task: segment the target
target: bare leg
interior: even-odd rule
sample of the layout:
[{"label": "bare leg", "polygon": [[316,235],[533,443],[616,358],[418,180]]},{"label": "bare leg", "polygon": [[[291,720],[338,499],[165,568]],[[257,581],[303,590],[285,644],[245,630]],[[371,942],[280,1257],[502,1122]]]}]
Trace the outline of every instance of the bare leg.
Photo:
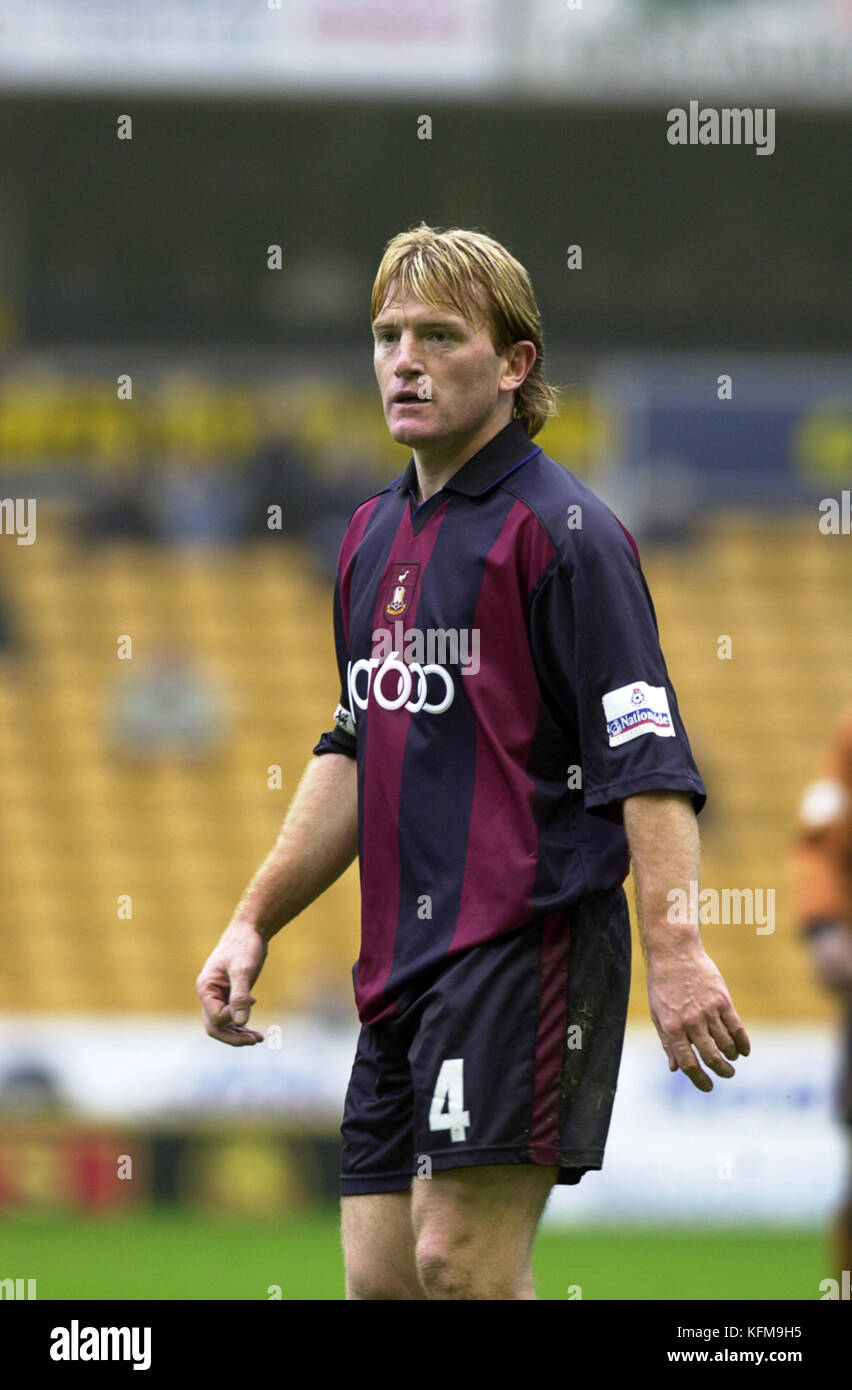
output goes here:
[{"label": "bare leg", "polygon": [[354,1301],[377,1300],[424,1300],[426,1296],[418,1277],[415,1255],[414,1235],[411,1218],[411,1196],[409,1191],[341,1197],[341,1232],[346,1280],[346,1299]]},{"label": "bare leg", "polygon": [[473,1167],[434,1173],[431,1179],[414,1180],[412,1192],[412,1215],[416,1244],[416,1266],[427,1298],[431,1300],[536,1300],[531,1267],[532,1247],[538,1224],[558,1171],[556,1167],[526,1164]]}]

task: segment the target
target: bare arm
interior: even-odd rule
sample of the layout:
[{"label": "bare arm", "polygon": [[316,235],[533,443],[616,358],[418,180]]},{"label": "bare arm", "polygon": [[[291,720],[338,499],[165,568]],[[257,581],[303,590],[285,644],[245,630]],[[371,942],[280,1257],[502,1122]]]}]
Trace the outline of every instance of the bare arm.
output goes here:
[{"label": "bare arm", "polygon": [[274,846],[244,892],[233,916],[252,923],[267,941],[325,891],[342,874],[356,856],[358,848],[357,791],[357,766],[355,760],[343,754],[329,753],[313,757],[304,772]]},{"label": "bare arm", "polygon": [[350,865],[358,851],[357,770],[355,760],[343,754],[329,753],[313,757],[307,766],[289,808],[276,843],[247,886],[220,941],[205,964],[196,982],[207,1034],[231,1045],[248,1045],[262,1041],[262,1035],[246,1026],[254,999],[250,991],[262,968],[271,937],[321,895]]},{"label": "bare arm", "polygon": [[[712,1082],[697,1061],[693,1046],[704,1063],[720,1077],[734,1076],[730,1061],[751,1051],[747,1034],[735,1010],[722,975],[703,949],[697,920],[680,921],[671,911],[670,890],[682,890],[686,902],[697,900],[700,860],[698,825],[688,795],[655,790],[624,799],[623,817],[634,868],[640,937],[646,962],[650,1011],[672,1071],[681,1068],[699,1090],[712,1091]],[[690,882],[697,884],[695,894],[689,895]]]}]

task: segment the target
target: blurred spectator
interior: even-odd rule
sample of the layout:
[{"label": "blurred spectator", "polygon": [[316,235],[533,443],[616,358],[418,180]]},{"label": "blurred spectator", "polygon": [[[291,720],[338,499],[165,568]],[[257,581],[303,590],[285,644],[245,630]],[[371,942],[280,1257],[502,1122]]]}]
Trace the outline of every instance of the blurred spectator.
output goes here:
[{"label": "blurred spectator", "polygon": [[235,541],[240,536],[240,491],[238,482],[230,470],[186,450],[165,459],[153,470],[148,495],[157,539],[182,543],[190,542],[203,543]]},{"label": "blurred spectator", "polygon": [[852,705],[836,729],[819,777],[807,787],[801,802],[793,858],[794,901],[796,916],[808,944],[815,970],[823,986],[834,994],[842,1010],[844,1043],[838,1099],[841,1120],[848,1129],[850,1142],[849,1169],[845,1202],[836,1218],[833,1236],[839,1272],[852,1268]]},{"label": "blurred spectator", "polygon": [[352,514],[361,503],[394,480],[392,474],[377,479],[376,473],[361,456],[348,447],[336,446],[325,451],[321,461],[322,476],[319,509],[307,532],[306,538],[310,544],[318,570],[324,578],[333,581],[336,575],[339,548]]},{"label": "blurred spectator", "polygon": [[16,629],[11,619],[8,605],[0,591],[0,656],[14,655],[20,644]]},{"label": "blurred spectator", "polygon": [[129,465],[118,463],[96,479],[94,497],[82,524],[82,534],[88,540],[106,540],[128,538],[151,538],[154,533],[154,520],[147,495],[148,473],[141,460],[135,460]]},{"label": "blurred spectator", "polygon": [[[334,580],[339,547],[352,513],[359,504],[392,479],[377,481],[376,475],[352,450],[339,446],[326,450],[313,467],[308,465],[292,438],[279,429],[272,428],[249,462],[245,473],[244,534],[248,536],[286,537],[303,540],[310,549],[319,573],[326,579]],[[269,507],[281,507],[280,526],[270,527]]]},{"label": "blurred spectator", "polygon": [[171,753],[189,759],[200,759],[215,751],[224,737],[226,723],[221,699],[212,682],[193,666],[192,661],[180,651],[168,647],[162,649],[148,664],[139,670],[134,662],[123,677],[110,718],[112,739],[124,756],[144,760]]},{"label": "blurred spectator", "polygon": [[[315,475],[305,464],[293,441],[282,435],[270,435],[264,439],[250,460],[244,473],[243,534],[247,537],[286,537],[300,538],[323,509],[322,489]],[[273,505],[281,508],[281,529],[272,529],[269,525],[269,509]]]},{"label": "blurred spectator", "polygon": [[702,501],[699,484],[693,472],[675,460],[658,459],[641,465],[628,465],[618,462],[600,476],[598,487],[599,494],[629,530],[640,546],[648,543],[675,545],[687,541],[694,531],[701,514]]},{"label": "blurred spectator", "polygon": [[28,1060],[10,1066],[8,1070],[0,1076],[0,1111],[26,1113],[61,1109],[63,1101],[57,1078],[40,1062]]}]

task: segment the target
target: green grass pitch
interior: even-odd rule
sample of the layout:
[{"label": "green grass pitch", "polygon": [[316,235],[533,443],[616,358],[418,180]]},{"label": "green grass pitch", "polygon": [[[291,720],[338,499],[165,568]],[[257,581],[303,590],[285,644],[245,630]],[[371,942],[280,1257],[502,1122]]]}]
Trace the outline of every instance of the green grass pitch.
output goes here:
[{"label": "green grass pitch", "polygon": [[[342,1269],[335,1209],[275,1221],[246,1220],[163,1211],[97,1219],[62,1216],[6,1216],[0,1223],[0,1277],[36,1278],[39,1300],[138,1299],[267,1299],[269,1286],[280,1285],[282,1300],[341,1300]],[[537,1292],[543,1301],[568,1300],[571,1286],[580,1286],[583,1300],[819,1299],[819,1281],[832,1273],[825,1234],[820,1231],[625,1229],[550,1229],[541,1232],[536,1243],[535,1268]]]}]

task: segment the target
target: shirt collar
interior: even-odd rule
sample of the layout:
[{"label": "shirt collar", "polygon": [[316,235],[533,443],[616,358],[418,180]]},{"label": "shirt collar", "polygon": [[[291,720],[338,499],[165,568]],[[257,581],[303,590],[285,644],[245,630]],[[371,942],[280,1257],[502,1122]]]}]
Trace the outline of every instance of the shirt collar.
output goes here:
[{"label": "shirt collar", "polygon": [[[509,473],[540,451],[540,446],[532,444],[525,421],[513,419],[458,469],[440,490],[454,491],[469,496],[481,496]],[[416,498],[418,485],[415,462],[412,455],[403,474],[389,486],[392,490],[407,490]]]}]

